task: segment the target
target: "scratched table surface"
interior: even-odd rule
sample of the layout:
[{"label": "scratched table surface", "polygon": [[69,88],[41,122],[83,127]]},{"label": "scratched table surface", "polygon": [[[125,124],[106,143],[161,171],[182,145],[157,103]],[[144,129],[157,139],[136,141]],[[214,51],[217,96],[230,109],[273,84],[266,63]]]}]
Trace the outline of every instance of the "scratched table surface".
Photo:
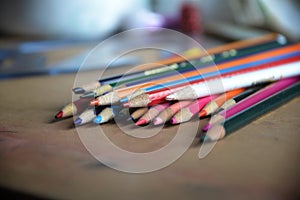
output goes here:
[{"label": "scratched table surface", "polygon": [[[32,77],[0,81],[1,96],[0,101],[1,112],[0,119],[0,187],[10,195],[22,195],[39,198],[63,199],[201,199],[296,199],[299,195],[298,187],[300,175],[299,160],[300,122],[300,97],[295,98],[284,105],[259,118],[218,143],[206,157],[199,159],[198,155],[201,145],[198,137],[201,131],[198,132],[192,143],[184,154],[171,164],[161,169],[151,172],[138,174],[122,172],[111,168],[98,161],[85,147],[77,130],[72,125],[73,117],[53,123],[53,116],[62,106],[71,101],[72,97],[71,89],[75,80],[76,74]],[[147,138],[137,138],[126,135],[116,123],[108,123],[101,126],[107,137],[115,144],[121,148],[131,152],[142,153],[158,150],[168,144],[178,133],[179,126],[168,126],[156,128],[151,126],[137,127],[131,124],[123,127],[134,130],[136,134],[152,134],[150,130],[158,130],[154,136]],[[190,127],[203,127],[207,120],[194,120],[181,126],[186,137],[193,137],[196,131]],[[79,128],[87,132],[95,126],[87,125]],[[118,74],[123,69],[111,69],[108,74]],[[86,76],[92,76],[93,72],[85,72]],[[104,154],[113,154],[106,151],[102,149]],[[178,148],[184,145],[178,142]],[[135,162],[133,159],[126,162]]]}]

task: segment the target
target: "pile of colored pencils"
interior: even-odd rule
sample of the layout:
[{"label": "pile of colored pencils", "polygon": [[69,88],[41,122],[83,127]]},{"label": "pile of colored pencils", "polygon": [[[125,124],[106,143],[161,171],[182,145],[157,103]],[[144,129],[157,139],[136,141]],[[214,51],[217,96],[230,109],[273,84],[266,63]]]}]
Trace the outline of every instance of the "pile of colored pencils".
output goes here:
[{"label": "pile of colored pencils", "polygon": [[137,70],[129,74],[124,74],[106,78],[74,88],[73,92],[80,95],[79,99],[66,106],[56,114],[55,118],[64,118],[74,115],[78,115],[74,123],[77,126],[92,122],[102,124],[114,119],[126,119],[127,122],[134,121],[137,127],[151,123],[155,125],[162,125],[166,123],[175,124],[186,122],[194,118],[202,118],[210,116],[211,120],[202,130],[208,132],[202,137],[203,141],[218,140],[266,112],[277,107],[300,93],[299,87],[300,63],[300,43],[294,44],[287,42],[282,35],[274,34],[269,34],[260,37],[231,43],[207,50],[208,55],[200,52],[196,55],[186,56],[188,59],[177,56],[144,66],[142,70]]}]

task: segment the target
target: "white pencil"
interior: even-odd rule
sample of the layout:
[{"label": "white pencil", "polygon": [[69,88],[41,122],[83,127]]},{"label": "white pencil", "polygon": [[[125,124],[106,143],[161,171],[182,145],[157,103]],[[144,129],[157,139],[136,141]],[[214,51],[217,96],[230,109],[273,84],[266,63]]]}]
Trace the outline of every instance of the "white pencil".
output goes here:
[{"label": "white pencil", "polygon": [[253,71],[235,75],[229,76],[220,77],[196,84],[191,85],[187,86],[180,90],[166,97],[167,100],[181,100],[194,99],[215,94],[223,93],[227,91],[251,86],[267,82],[275,81],[281,79],[290,77],[300,75],[300,61],[289,63],[287,64],[279,65],[275,67]]}]

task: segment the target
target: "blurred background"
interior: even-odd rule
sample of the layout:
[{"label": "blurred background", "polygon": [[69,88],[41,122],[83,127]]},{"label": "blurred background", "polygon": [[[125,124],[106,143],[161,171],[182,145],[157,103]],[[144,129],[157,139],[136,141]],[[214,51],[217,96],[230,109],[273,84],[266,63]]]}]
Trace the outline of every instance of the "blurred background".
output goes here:
[{"label": "blurred background", "polygon": [[[118,45],[125,41],[134,42],[160,42],[168,36],[159,36],[159,27],[167,28],[179,31],[193,38],[206,48],[231,41],[249,38],[272,32],[277,32],[282,34],[292,41],[300,41],[300,0],[171,0],[112,0],[108,1],[98,0],[2,0],[0,10],[0,78],[11,78],[30,75],[67,73],[76,71],[88,53],[96,44],[117,33],[134,28],[152,27],[151,32],[144,37],[138,36],[144,40],[136,40],[136,36],[122,39],[111,44],[112,47],[100,53],[102,58],[90,64],[90,70],[105,65],[106,60],[111,60],[118,52]],[[133,56],[114,63],[114,66],[132,65],[140,62],[139,58]],[[180,45],[173,44],[172,48],[180,48]],[[162,58],[169,55],[161,54]]]}]

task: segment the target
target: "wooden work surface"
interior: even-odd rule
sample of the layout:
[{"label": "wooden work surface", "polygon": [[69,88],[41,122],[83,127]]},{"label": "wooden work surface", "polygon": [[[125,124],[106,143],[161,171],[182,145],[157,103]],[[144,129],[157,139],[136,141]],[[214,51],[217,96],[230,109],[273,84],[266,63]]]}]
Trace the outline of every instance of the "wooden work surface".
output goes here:
[{"label": "wooden work surface", "polygon": [[[40,197],[60,199],[193,199],[293,199],[299,196],[298,184],[300,176],[299,160],[300,122],[300,98],[295,98],[285,105],[265,115],[216,144],[208,156],[203,159],[198,159],[198,153],[201,146],[197,138],[185,153],[171,165],[159,170],[150,173],[134,174],[120,172],[105,166],[95,159],[86,149],[82,143],[76,130],[72,126],[72,118],[52,123],[53,116],[60,108],[71,100],[72,96],[71,89],[74,83],[75,74],[67,75],[31,77],[11,80],[4,80],[0,82],[1,95],[0,102],[1,111],[0,120],[0,186],[13,191],[18,191]],[[118,145],[128,150],[140,152],[160,148],[169,142],[174,136],[178,130],[178,126],[165,127],[149,142],[145,139],[127,139],[115,123],[109,123],[102,126],[108,136],[114,139]],[[186,136],[192,136],[189,126],[198,121],[194,121],[184,125]],[[148,128],[134,128],[142,133]],[[204,125],[206,121],[201,121],[199,128]],[[89,129],[90,125],[81,128]],[[109,72],[115,74],[116,70]]]}]

